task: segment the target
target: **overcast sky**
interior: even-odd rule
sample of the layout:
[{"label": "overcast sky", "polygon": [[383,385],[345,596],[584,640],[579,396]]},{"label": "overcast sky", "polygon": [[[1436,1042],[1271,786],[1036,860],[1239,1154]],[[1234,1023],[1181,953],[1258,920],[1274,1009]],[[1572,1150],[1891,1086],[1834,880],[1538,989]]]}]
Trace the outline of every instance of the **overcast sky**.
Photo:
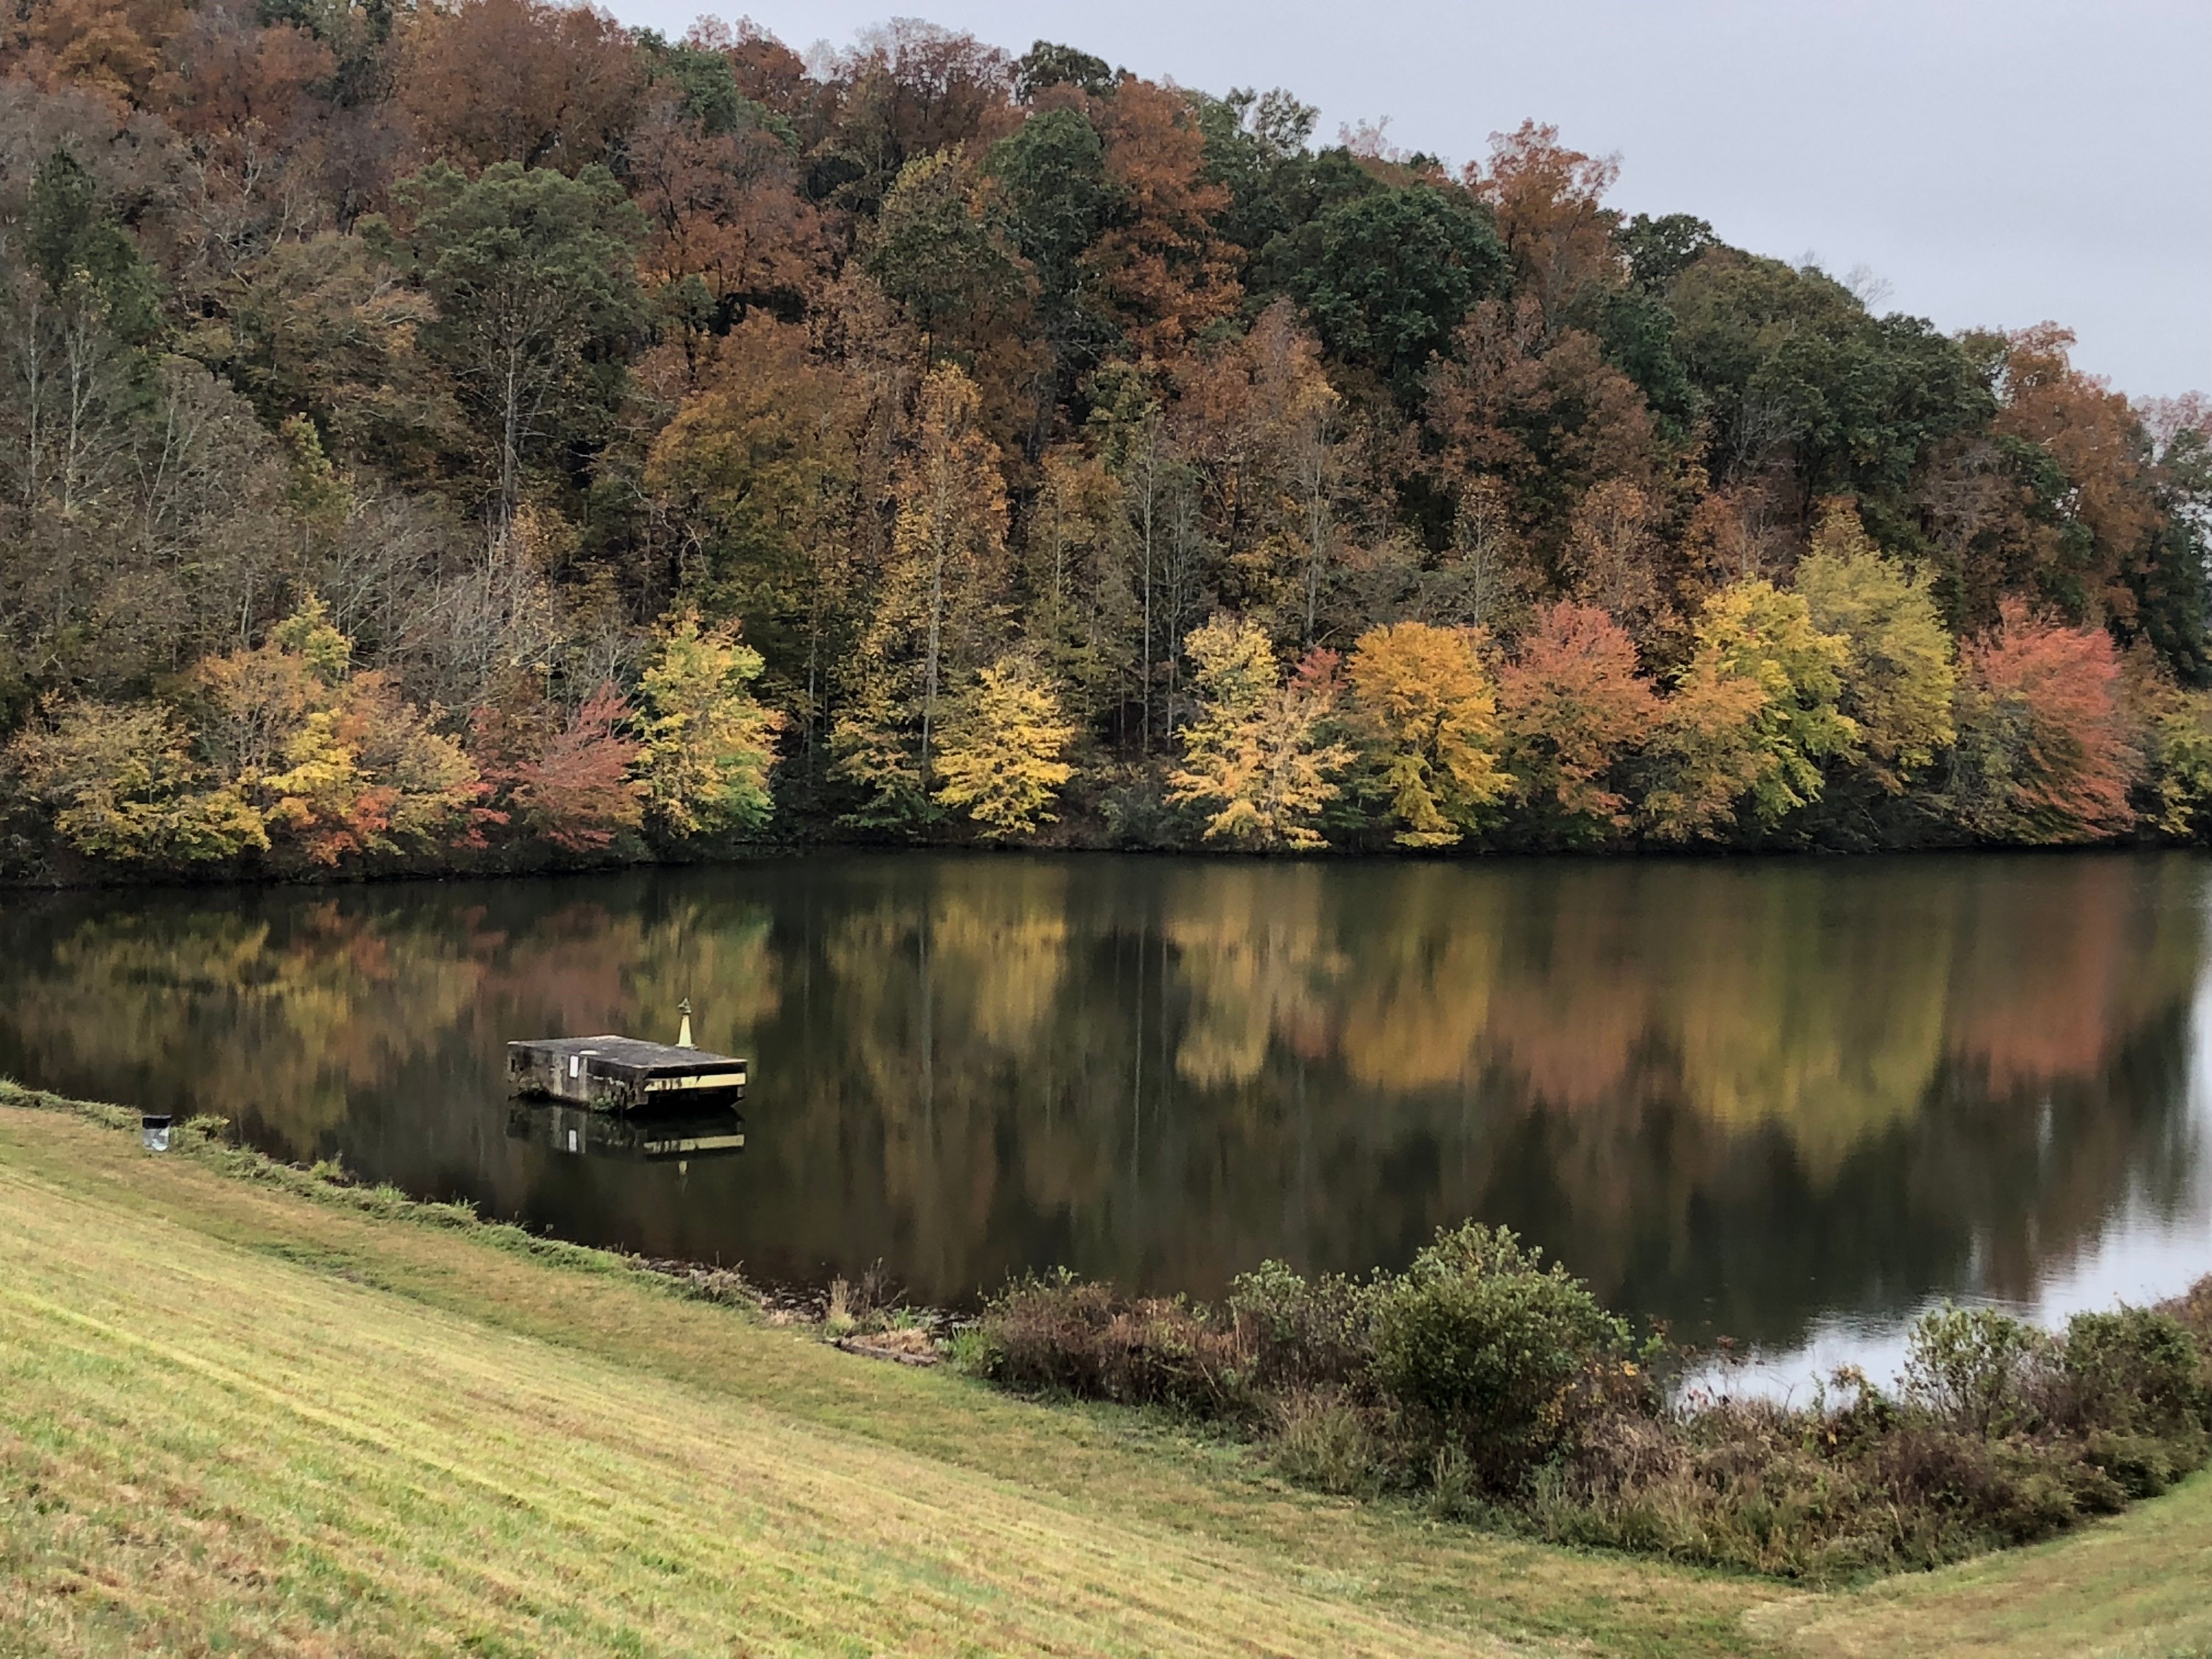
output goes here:
[{"label": "overcast sky", "polygon": [[[1486,153],[1488,136],[1531,116],[1556,125],[1570,145],[1621,158],[1613,204],[1627,210],[1695,212],[1736,245],[1793,260],[1811,252],[1838,276],[1863,266],[1889,285],[1886,306],[1929,316],[1945,329],[2060,320],[2079,334],[2078,364],[2138,397],[2212,388],[2212,9],[2207,0],[937,0],[895,7],[855,0],[742,0],[756,21],[802,52],[906,10],[1019,52],[1041,36],[1079,46],[1146,76],[1218,92],[1235,85],[1285,86],[1321,109],[1324,139],[1345,124],[1389,117],[1390,142],[1458,161]],[[612,0],[620,18],[679,34],[700,8],[694,0]]]}]

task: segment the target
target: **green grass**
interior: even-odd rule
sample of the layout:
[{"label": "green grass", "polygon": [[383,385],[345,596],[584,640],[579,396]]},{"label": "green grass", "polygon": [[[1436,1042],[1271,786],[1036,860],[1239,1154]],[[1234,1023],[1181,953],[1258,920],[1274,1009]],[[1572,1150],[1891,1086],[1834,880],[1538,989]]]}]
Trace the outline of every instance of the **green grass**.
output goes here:
[{"label": "green grass", "polygon": [[2205,1480],[2060,1544],[1846,1594],[1813,1596],[1768,1582],[1543,1547],[1286,1488],[1246,1454],[1116,1411],[1044,1407],[1006,1398],[958,1376],[855,1358],[591,1253],[201,1148],[156,1158],[82,1115],[27,1109],[0,1091],[0,1654],[2197,1654],[2212,1651],[2212,1485]]}]

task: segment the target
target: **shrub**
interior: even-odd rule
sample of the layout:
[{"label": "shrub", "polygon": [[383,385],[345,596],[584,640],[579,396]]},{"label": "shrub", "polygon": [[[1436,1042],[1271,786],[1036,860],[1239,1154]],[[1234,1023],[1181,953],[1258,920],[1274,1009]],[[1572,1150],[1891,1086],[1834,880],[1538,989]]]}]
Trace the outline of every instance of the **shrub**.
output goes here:
[{"label": "shrub", "polygon": [[2201,1460],[2207,1429],[2212,1427],[2212,1399],[2203,1374],[2204,1357],[2187,1328],[2170,1312],[2146,1309],[2122,1309],[2113,1312],[2080,1314],[2069,1322],[2063,1347],[2063,1367],[2070,1411],[2076,1426],[2168,1438],[2185,1443]]},{"label": "shrub", "polygon": [[1961,1308],[1948,1304],[1919,1316],[1909,1332],[1905,1374],[1905,1397],[1954,1427],[1984,1437],[2033,1428],[2039,1414],[2032,1401],[2051,1366],[2053,1345],[2046,1334],[2006,1313],[1987,1307]]},{"label": "shrub", "polygon": [[1270,1260],[1234,1280],[1228,1306],[1238,1335],[1250,1354],[1255,1384],[1268,1390],[1361,1388],[1365,1383],[1372,1357],[1372,1323],[1376,1286],[1329,1274],[1309,1281],[1279,1261]]},{"label": "shrub", "polygon": [[[2212,1275],[2208,1275],[2179,1296],[2160,1304],[2156,1310],[2172,1316],[2193,1335],[2207,1365],[2212,1365]],[[2203,1377],[2207,1386],[2212,1388],[2212,1373]]]},{"label": "shrub", "polygon": [[1993,1545],[2025,1543],[2061,1529],[2075,1517],[2071,1490],[2062,1472],[2063,1462],[2027,1442],[2000,1442],[1938,1424],[1909,1422],[1869,1448],[1865,1461],[1869,1480],[1896,1516],[1895,1550],[1902,1565],[1930,1565]]},{"label": "shrub", "polygon": [[1176,1298],[1126,1298],[1107,1285],[1060,1273],[1012,1284],[988,1306],[978,1327],[984,1335],[975,1363],[983,1376],[1005,1386],[1031,1392],[1055,1392],[1125,1404],[1171,1406],[1204,1418],[1256,1418],[1260,1407],[1249,1386],[1249,1365],[1234,1331],[1218,1325],[1204,1307]]},{"label": "shrub", "polygon": [[1618,1368],[1627,1346],[1627,1328],[1601,1308],[1584,1285],[1557,1265],[1548,1267],[1510,1231],[1469,1224],[1443,1232],[1375,1297],[1374,1375],[1386,1399],[1399,1409],[1417,1447],[1432,1455],[1449,1446],[1464,1455],[1475,1480],[1488,1491],[1508,1492],[1522,1489],[1537,1468],[1572,1441],[1577,1386],[1606,1366]]},{"label": "shrub", "polygon": [[2112,1488],[2112,1497],[2099,1512],[2117,1511],[2125,1499],[2158,1496],[2192,1468],[2198,1459],[2189,1455],[2189,1449],[2172,1441],[2099,1428],[2089,1432],[2084,1443],[2084,1462]]}]

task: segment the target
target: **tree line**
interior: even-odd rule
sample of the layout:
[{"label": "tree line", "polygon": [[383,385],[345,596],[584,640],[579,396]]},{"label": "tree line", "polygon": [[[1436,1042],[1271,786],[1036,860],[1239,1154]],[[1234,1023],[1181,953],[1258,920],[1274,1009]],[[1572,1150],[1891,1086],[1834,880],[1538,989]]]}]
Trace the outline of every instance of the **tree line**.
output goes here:
[{"label": "tree line", "polygon": [[1195,93],[1042,41],[1020,56],[911,21],[805,59],[751,25],[703,20],[680,42],[539,0],[399,7],[383,0],[31,0],[0,27],[0,858],[17,873],[512,866],[708,851],[765,836],[1264,848],[2007,844],[2201,836],[2212,820],[2212,661],[2206,641],[2212,421],[2198,398],[2136,404],[2071,366],[2061,327],[1956,334],[1866,304],[1869,286],[1730,247],[1689,214],[1627,216],[1605,204],[1615,167],[1525,122],[1464,166],[1395,149],[1373,127],[1317,143],[1315,112],[1286,92]]}]

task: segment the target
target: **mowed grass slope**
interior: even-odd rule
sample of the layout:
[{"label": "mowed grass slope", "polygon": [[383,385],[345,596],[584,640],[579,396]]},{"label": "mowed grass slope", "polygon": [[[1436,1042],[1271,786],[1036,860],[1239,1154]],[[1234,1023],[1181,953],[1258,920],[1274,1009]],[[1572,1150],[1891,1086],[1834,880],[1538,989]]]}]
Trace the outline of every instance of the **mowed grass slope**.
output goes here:
[{"label": "mowed grass slope", "polygon": [[861,1361],[627,1272],[550,1264],[467,1231],[410,1224],[224,1175],[203,1158],[149,1158],[130,1139],[62,1114],[0,1106],[0,1654],[968,1654],[2015,1653],[2212,1654],[2212,1486],[2204,1482],[2057,1546],[1849,1595],[1808,1596],[1769,1583],[1542,1548],[1284,1489],[1244,1454],[1149,1428],[1127,1413],[1032,1407],[954,1376]]}]

